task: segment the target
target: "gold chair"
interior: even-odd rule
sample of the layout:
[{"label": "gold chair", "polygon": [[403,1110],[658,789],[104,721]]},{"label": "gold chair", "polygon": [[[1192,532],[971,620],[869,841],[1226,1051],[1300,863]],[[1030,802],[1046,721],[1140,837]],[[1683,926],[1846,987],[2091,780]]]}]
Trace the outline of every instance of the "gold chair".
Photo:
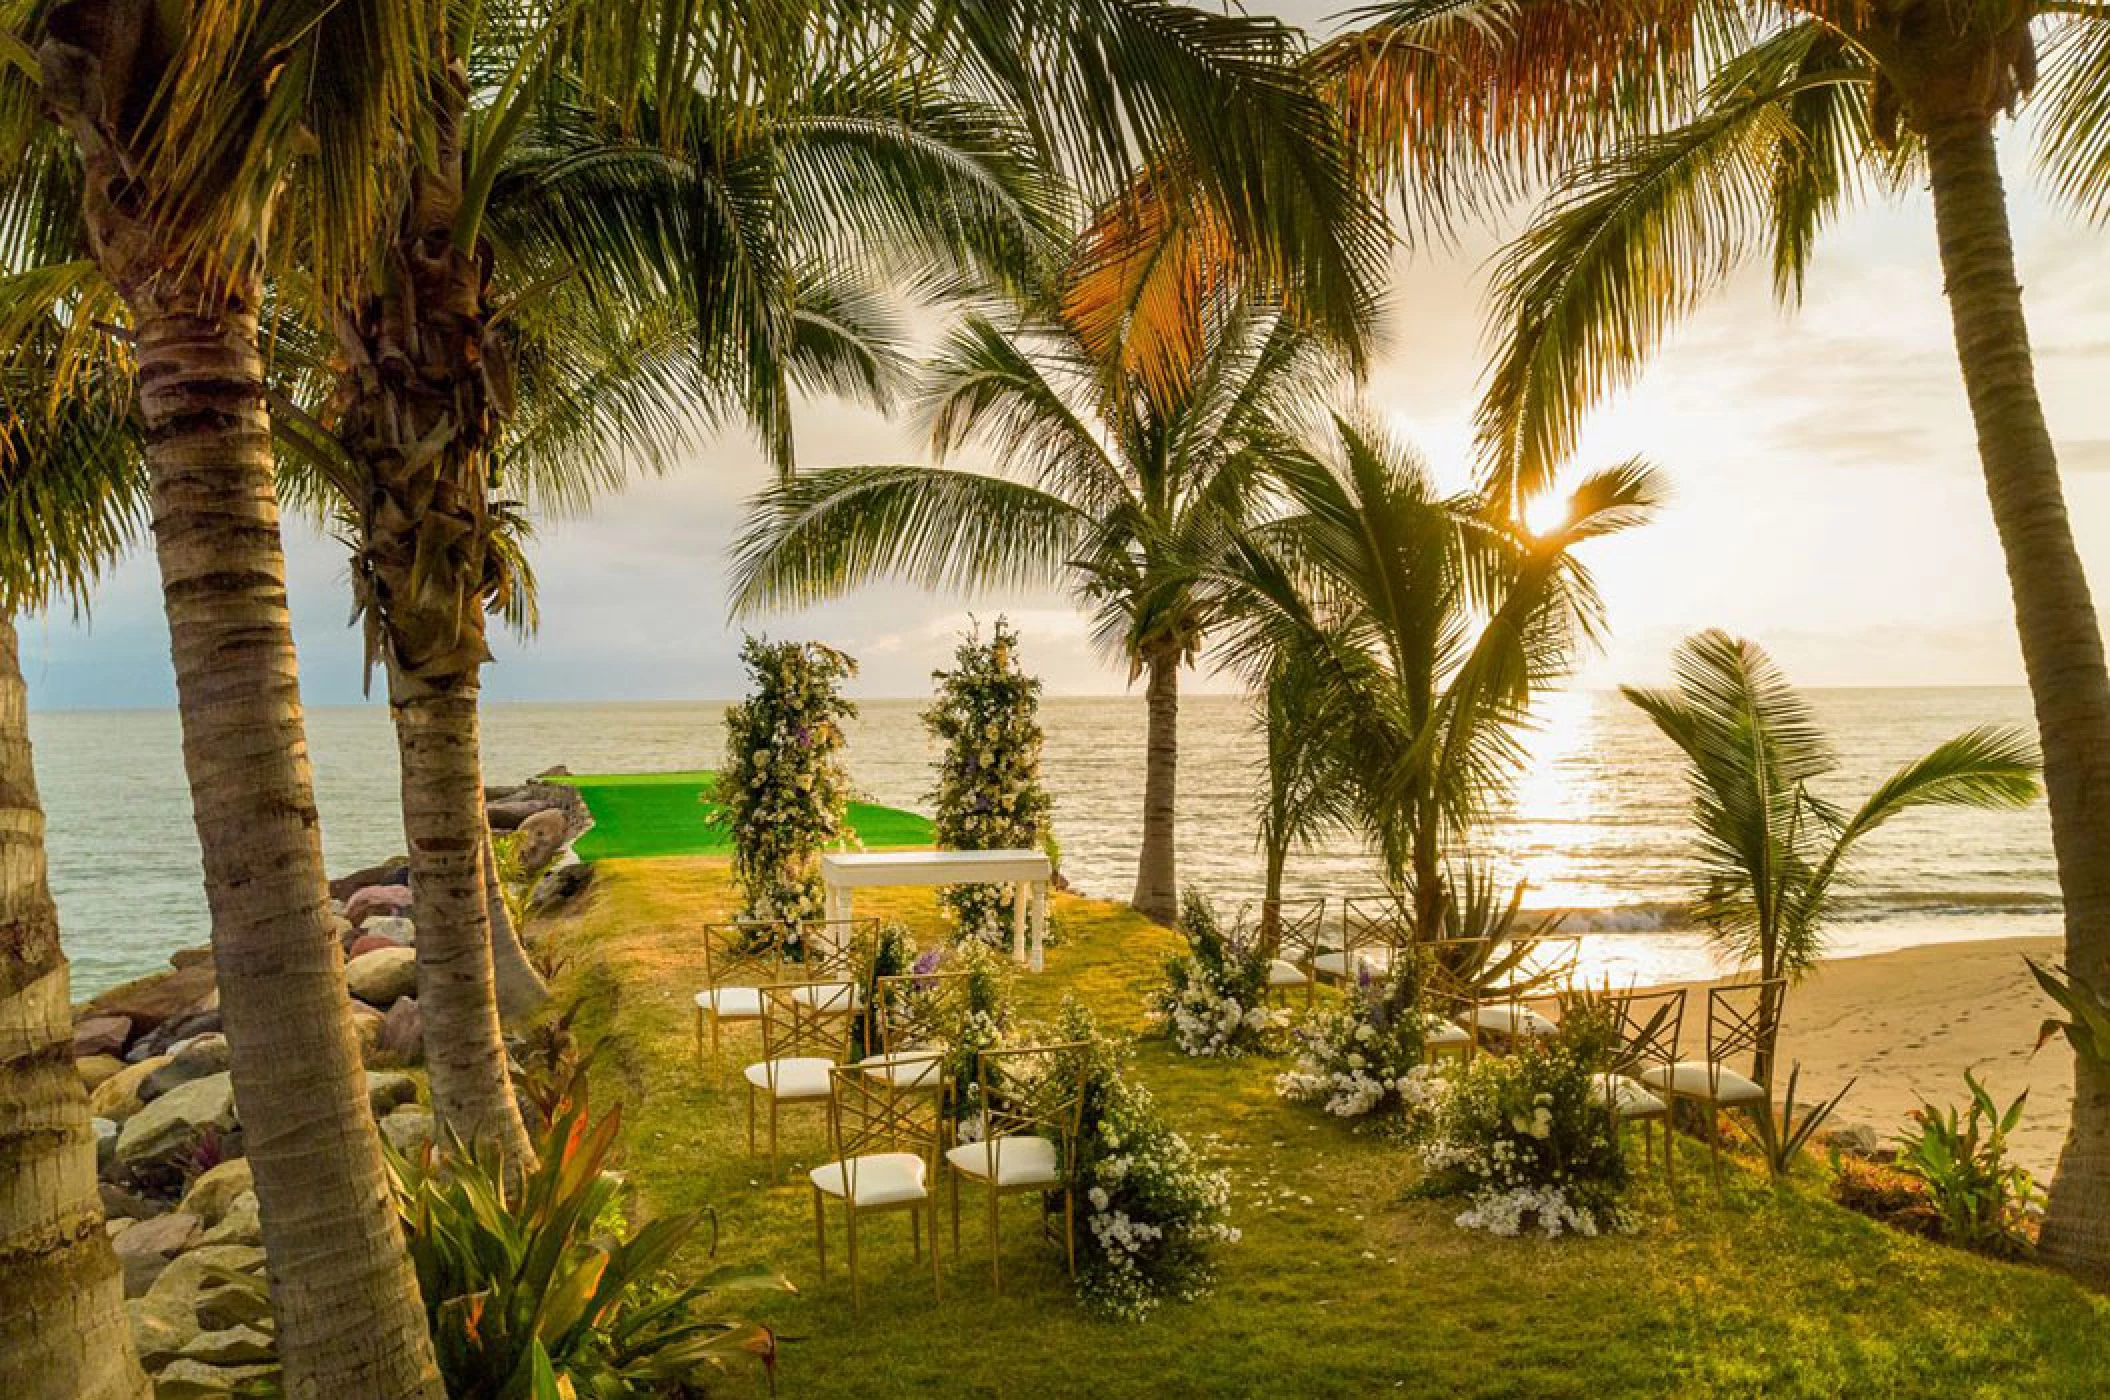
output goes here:
[{"label": "gold chair", "polygon": [[1655,1120],[1665,1120],[1664,1166],[1667,1186],[1675,1191],[1675,1156],[1669,1123],[1670,1103],[1636,1077],[1649,1070],[1666,1071],[1677,1062],[1687,995],[1684,988],[1642,992],[1630,989],[1621,993],[1589,993],[1586,1000],[1609,1011],[1616,1037],[1610,1066],[1597,1080],[1615,1131],[1626,1123],[1639,1122],[1644,1134],[1644,1161],[1653,1154]]},{"label": "gold chair", "polygon": [[871,1021],[876,1033],[876,1048],[857,1062],[861,1071],[909,1090],[936,1091],[944,1087],[942,1056],[965,1013],[970,972],[934,972],[875,977]]},{"label": "gold chair", "polygon": [[1559,1034],[1558,1014],[1561,997],[1571,991],[1580,957],[1580,941],[1573,938],[1535,938],[1525,942],[1499,944],[1479,974],[1493,983],[1483,983],[1471,1009],[1471,1026],[1476,1045],[1491,1043],[1498,1047],[1509,1047],[1529,1039],[1547,1039]]},{"label": "gold chair", "polygon": [[713,1066],[720,1064],[721,1027],[730,1024],[758,1024],[763,1020],[762,988],[779,981],[783,966],[783,941],[787,926],[778,921],[731,921],[706,924],[703,929],[705,989],[695,994],[695,1061],[701,1066],[707,1031]]},{"label": "gold chair", "polygon": [[[831,1137],[836,1159],[811,1170],[820,1275],[826,1278],[826,1204],[831,1200],[842,1202],[846,1220],[847,1254],[854,1312],[861,1310],[858,1243],[860,1216],[892,1211],[908,1211],[911,1221],[912,1252],[920,1263],[924,1223],[928,1219],[933,1297],[943,1300],[934,1197],[944,1098],[867,1073],[861,1065],[831,1068],[832,1094]],[[936,1079],[937,1053],[925,1052],[929,1078]]]},{"label": "gold chair", "polygon": [[1267,989],[1270,994],[1281,993],[1284,999],[1299,988],[1304,992],[1307,1010],[1315,1000],[1317,980],[1315,966],[1317,958],[1324,952],[1325,897],[1302,901],[1279,901],[1263,911],[1262,936],[1269,939],[1270,959]]},{"label": "gold chair", "polygon": [[879,934],[880,921],[875,917],[851,919],[802,920],[794,924],[795,938],[787,955],[787,973],[816,986],[834,988],[846,983],[847,990],[816,991],[810,995],[841,999],[848,1010],[859,1011],[864,1007],[871,955]]},{"label": "gold chair", "polygon": [[758,1094],[768,1097],[770,1181],[777,1179],[780,1110],[787,1105],[829,1107],[832,1102],[832,1070],[844,1060],[855,1013],[850,1010],[846,983],[780,983],[763,989],[763,1060],[746,1067],[748,1144],[751,1156],[755,1151]]},{"label": "gold chair", "polygon": [[1391,895],[1350,897],[1343,901],[1339,938],[1335,945],[1313,953],[1312,970],[1315,980],[1349,985],[1365,976],[1382,977],[1388,974],[1394,961],[1411,943],[1411,932],[1399,901]]},{"label": "gold chair", "polygon": [[[1665,1099],[1673,1110],[1678,1099],[1698,1103],[1706,1115],[1712,1172],[1718,1189],[1721,1183],[1719,1114],[1722,1110],[1740,1108],[1753,1113],[1766,1111],[1771,1101],[1771,1067],[1760,1063],[1762,1047],[1769,1042],[1778,1023],[1787,983],[1783,978],[1719,986],[1709,990],[1705,1060],[1681,1060],[1646,1067],[1636,1076],[1641,1084]],[[1753,1070],[1748,1076],[1729,1067],[1732,1057],[1749,1055]]]},{"label": "gold chair", "polygon": [[1083,1107],[1086,1069],[1081,1055],[1089,1047],[1081,1041],[983,1051],[977,1055],[973,1083],[981,1113],[981,1138],[958,1144],[944,1153],[951,1170],[952,1229],[956,1253],[959,1247],[960,1189],[963,1177],[986,1189],[992,1288],[1000,1295],[1000,1202],[1007,1194],[1060,1192],[1063,1199],[1063,1238],[1068,1269],[1074,1278],[1076,1268],[1075,1191],[1071,1175]]}]

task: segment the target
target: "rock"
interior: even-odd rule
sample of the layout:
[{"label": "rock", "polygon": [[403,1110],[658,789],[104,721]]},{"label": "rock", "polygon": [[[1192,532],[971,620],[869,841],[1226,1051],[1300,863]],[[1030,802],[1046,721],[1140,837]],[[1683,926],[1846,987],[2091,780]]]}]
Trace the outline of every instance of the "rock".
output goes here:
[{"label": "rock", "polygon": [[[356,959],[368,953],[383,949],[404,947],[408,946],[407,940],[389,937],[373,933],[361,933],[356,936],[346,950],[348,959]],[[408,922],[393,920],[378,920],[375,922]]]},{"label": "rock", "polygon": [[106,1216],[112,1219],[122,1218],[143,1220],[153,1218],[166,1213],[169,1208],[166,1204],[132,1192],[108,1181],[98,1183],[98,1192],[100,1203]]},{"label": "rock", "polygon": [[275,1364],[214,1366],[188,1357],[178,1357],[163,1368],[154,1378],[154,1400],[224,1400],[235,1393],[236,1388],[249,1382],[273,1376],[279,1370]]},{"label": "rock", "polygon": [[363,1064],[371,1061],[374,1057],[385,1020],[384,1012],[357,1001],[351,1001],[350,1006],[351,1017]]},{"label": "rock", "polygon": [[551,804],[535,797],[516,795],[500,801],[489,801],[486,808],[487,819],[492,830],[498,832],[516,831],[527,818],[550,809]]},{"label": "rock", "polygon": [[223,1033],[214,1031],[203,1033],[183,1043],[167,1057],[167,1062],[150,1073],[141,1084],[139,1097],[143,1103],[150,1103],[180,1085],[227,1071],[231,1063],[230,1051]]},{"label": "rock", "polygon": [[128,1301],[126,1307],[133,1344],[143,1366],[152,1370],[174,1359],[200,1330],[193,1306],[186,1305],[186,1300],[164,1296],[164,1305],[157,1305],[150,1289],[147,1296]]},{"label": "rock", "polygon": [[234,1199],[219,1222],[206,1230],[200,1238],[200,1243],[207,1245],[240,1244],[245,1245],[261,1245],[262,1241],[258,1199],[253,1191],[245,1191]]},{"label": "rock", "polygon": [[124,1067],[97,1086],[90,1094],[89,1107],[91,1115],[121,1122],[136,1114],[143,1105],[140,1091],[146,1079],[170,1060],[168,1056],[156,1056]]},{"label": "rock", "polygon": [[135,1222],[113,1239],[113,1248],[122,1267],[125,1297],[132,1298],[144,1296],[173,1257],[198,1241],[202,1226],[197,1217],[181,1212],[172,1212],[152,1219]]},{"label": "rock", "polygon": [[144,1169],[172,1166],[208,1136],[227,1133],[238,1125],[231,1077],[224,1071],[177,1087],[146,1105],[124,1123],[116,1151],[120,1162],[136,1174]]},{"label": "rock", "polygon": [[204,1034],[221,1031],[221,1018],[218,1006],[218,993],[216,987],[198,1010],[165,1024],[141,1042],[152,1054],[171,1053],[176,1045]]},{"label": "rock", "polygon": [[207,1226],[217,1225],[238,1197],[253,1191],[253,1172],[247,1158],[237,1158],[219,1163],[197,1177],[183,1196],[178,1209],[197,1217]]},{"label": "rock", "polygon": [[180,969],[210,961],[212,957],[212,949],[208,943],[179,949],[170,955],[169,960],[171,968]]},{"label": "rock", "polygon": [[436,1125],[433,1113],[420,1107],[406,1105],[398,1108],[380,1120],[379,1129],[383,1139],[397,1151],[407,1157],[415,1157],[435,1140]]},{"label": "rock", "polygon": [[375,936],[401,944],[413,944],[416,938],[416,925],[411,918],[400,915],[381,915],[367,919],[359,931],[363,936]]},{"label": "rock", "polygon": [[416,999],[406,996],[390,1005],[383,1022],[376,1049],[378,1054],[394,1064],[418,1064],[423,1057],[422,1017]]},{"label": "rock", "polygon": [[76,1060],[92,1058],[113,1058],[121,1054],[132,1038],[133,1022],[129,1017],[121,1015],[89,1015],[76,1022],[73,1029],[73,1055]]},{"label": "rock", "polygon": [[409,1075],[390,1071],[376,1071],[366,1074],[366,1087],[370,1108],[376,1118],[383,1117],[399,1106],[417,1102],[418,1082]]},{"label": "rock", "polygon": [[1820,1138],[1823,1145],[1843,1153],[1872,1158],[1882,1147],[1881,1137],[1874,1127],[1866,1123],[1854,1122],[1840,1125],[1824,1132]]},{"label": "rock", "polygon": [[229,1328],[199,1333],[182,1348],[181,1356],[216,1366],[244,1365],[273,1361],[276,1356],[274,1338],[270,1335],[247,1325],[237,1325]]},{"label": "rock", "polygon": [[215,990],[214,966],[210,957],[167,972],[154,974],[103,992],[88,1004],[89,1013],[96,1016],[124,1017],[130,1020],[135,1035],[155,1029],[200,1007]]},{"label": "rock", "polygon": [[414,901],[412,891],[406,884],[366,885],[348,898],[344,917],[356,926],[362,926],[368,918],[377,915],[398,915],[413,907]]},{"label": "rock", "polygon": [[327,924],[332,935],[343,946],[348,947],[358,934],[358,928],[339,911],[333,911],[327,920]]},{"label": "rock", "polygon": [[545,769],[534,776],[538,783],[551,778],[570,777],[574,776],[571,770],[563,764],[558,764]]},{"label": "rock", "polygon": [[396,857],[382,863],[359,870],[330,882],[329,892],[333,900],[349,905],[350,899],[360,890],[370,886],[406,883],[405,858]]},{"label": "rock", "polygon": [[99,1054],[75,1059],[75,1068],[85,1087],[91,1091],[125,1069],[125,1062],[113,1054]]},{"label": "rock", "polygon": [[102,1175],[115,1162],[115,1146],[120,1133],[120,1125],[112,1120],[100,1117],[91,1119],[91,1127],[96,1143],[98,1176]]},{"label": "rock", "polygon": [[524,818],[514,833],[513,857],[521,871],[539,871],[552,862],[563,848],[569,834],[570,824],[567,813],[554,809],[544,809]]},{"label": "rock", "polygon": [[530,903],[533,909],[542,910],[561,905],[589,887],[594,877],[594,866],[589,862],[575,862],[550,870],[537,884],[532,893]]},{"label": "rock", "polygon": [[[260,1292],[220,1282],[200,1296],[196,1306],[196,1318],[205,1328],[218,1330],[239,1326],[271,1326],[273,1321],[268,1297]],[[217,1248],[239,1249],[244,1246],[222,1246]]]},{"label": "rock", "polygon": [[107,1237],[114,1240],[117,1236],[138,1223],[135,1219],[125,1217],[107,1218],[104,1223],[105,1232]]},{"label": "rock", "polygon": [[414,995],[417,989],[417,971],[415,950],[407,947],[376,948],[359,956],[346,965],[346,983],[352,996],[372,1006],[385,1008],[401,997]]}]

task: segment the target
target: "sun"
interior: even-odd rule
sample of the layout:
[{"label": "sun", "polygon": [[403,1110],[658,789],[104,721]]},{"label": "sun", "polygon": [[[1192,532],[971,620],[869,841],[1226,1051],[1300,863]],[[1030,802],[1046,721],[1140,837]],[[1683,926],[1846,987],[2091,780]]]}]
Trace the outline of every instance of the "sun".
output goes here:
[{"label": "sun", "polygon": [[1573,497],[1546,492],[1533,498],[1525,505],[1525,525],[1534,536],[1543,536],[1556,532],[1572,522],[1574,511]]}]

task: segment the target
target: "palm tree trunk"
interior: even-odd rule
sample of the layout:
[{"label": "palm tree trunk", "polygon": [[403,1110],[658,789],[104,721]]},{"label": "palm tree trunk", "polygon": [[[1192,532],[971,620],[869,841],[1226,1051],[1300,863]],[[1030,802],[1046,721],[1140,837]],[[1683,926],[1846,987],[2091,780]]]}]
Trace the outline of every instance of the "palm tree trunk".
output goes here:
[{"label": "palm tree trunk", "polygon": [[328,919],[325,871],[302,716],[273,481],[274,462],[257,339],[255,285],[213,298],[180,284],[174,293],[138,292],[132,299],[156,546],[170,631],[185,756],[203,862],[224,1027],[261,1214],[286,1391],[294,1397],[439,1397],[442,1387],[384,1171],[344,986],[341,947]]},{"label": "palm tree trunk", "polygon": [[1265,879],[1259,932],[1261,948],[1265,956],[1271,959],[1279,955],[1281,938],[1281,904],[1289,840],[1270,833],[1265,842]]},{"label": "palm tree trunk", "polygon": [[60,944],[58,915],[47,885],[42,813],[35,781],[14,621],[0,614],[0,1165],[0,1334],[12,1339],[0,1351],[0,1392],[19,1400],[143,1400],[152,1392],[133,1352],[118,1262],[105,1234],[86,1095],[72,1062],[69,970]]},{"label": "palm tree trunk", "polygon": [[466,1142],[494,1143],[511,1163],[532,1164],[533,1156],[510,1081],[495,991],[485,863],[483,778],[479,758],[476,671],[470,668],[439,684],[418,680],[391,666],[391,703],[399,749],[402,809],[418,922],[419,1007],[435,1114]]},{"label": "palm tree trunk", "polygon": [[548,986],[528,956],[506,904],[486,815],[484,819],[482,866],[496,997],[502,1021],[509,1025],[533,1015],[550,997]]},{"label": "palm tree trunk", "polygon": [[[2055,452],[2039,400],[1990,114],[1977,113],[1924,125],[1940,248],[1955,335],[1997,531],[2003,548],[2043,755],[2054,850],[2063,898],[2068,967],[2096,987],[2110,986],[2110,670],[2106,670],[2102,635],[2065,506]],[[2048,1207],[2041,1243],[2045,1257],[2093,1272],[2110,1271],[2110,1064],[2077,1056],[2073,1114]]]},{"label": "palm tree trunk", "polygon": [[1174,924],[1178,910],[1175,834],[1177,791],[1178,672],[1183,660],[1176,648],[1160,648],[1148,657],[1146,759],[1143,829],[1137,881],[1132,903],[1136,911],[1161,924]]}]

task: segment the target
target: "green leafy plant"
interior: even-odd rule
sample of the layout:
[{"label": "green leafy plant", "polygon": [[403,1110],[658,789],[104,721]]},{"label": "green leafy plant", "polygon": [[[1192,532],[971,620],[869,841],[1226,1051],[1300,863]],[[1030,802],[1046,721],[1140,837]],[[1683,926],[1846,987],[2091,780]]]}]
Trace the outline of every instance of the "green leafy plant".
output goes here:
[{"label": "green leafy plant", "polygon": [[1774,1180],[1784,1180],[1803,1155],[1818,1129],[1829,1119],[1857,1080],[1851,1080],[1835,1095],[1798,1117],[1796,1099],[1800,1067],[1798,1061],[1790,1068],[1781,1102],[1776,1106],[1770,1095],[1763,1099],[1753,1118],[1756,1139]]},{"label": "green leafy plant", "polygon": [[2012,1255],[2026,1251],[2032,1244],[2027,1212],[2040,1193],[2029,1171],[2007,1160],[2007,1140],[2020,1119],[2029,1096],[2026,1090],[2002,1110],[1982,1083],[1967,1070],[1965,1080],[1971,1096],[1967,1113],[1926,1103],[1911,1116],[1917,1126],[1899,1139],[1898,1170],[1924,1183],[1940,1219],[1940,1236],[1949,1242],[1995,1254]]},{"label": "green leafy plant", "polygon": [[538,1145],[540,1164],[531,1174],[510,1178],[499,1153],[452,1142],[412,1158],[390,1152],[397,1203],[448,1393],[458,1400],[556,1400],[560,1396],[693,1398],[731,1357],[752,1356],[773,1371],[776,1339],[766,1326],[712,1315],[702,1305],[719,1290],[791,1288],[777,1273],[753,1267],[719,1268],[690,1283],[677,1283],[666,1271],[672,1257],[710,1217],[701,1211],[669,1216],[619,1234],[620,1178],[606,1170],[619,1131],[619,1113],[591,1120],[582,1085],[573,1087],[568,1105]]},{"label": "green leafy plant", "polygon": [[2062,965],[2044,966],[2031,959],[2026,959],[2038,984],[2065,1014],[2064,1018],[2047,1018],[2040,1029],[2037,1048],[2063,1033],[2078,1055],[2098,1063],[2110,1062],[2110,995]]},{"label": "green leafy plant", "polygon": [[1234,1057],[1268,1051],[1283,1019],[1266,1005],[1270,961],[1259,938],[1242,929],[1225,929],[1206,895],[1191,889],[1184,894],[1179,929],[1188,942],[1188,952],[1167,957],[1164,982],[1152,993],[1151,1008],[1182,1053],[1198,1057]]}]

